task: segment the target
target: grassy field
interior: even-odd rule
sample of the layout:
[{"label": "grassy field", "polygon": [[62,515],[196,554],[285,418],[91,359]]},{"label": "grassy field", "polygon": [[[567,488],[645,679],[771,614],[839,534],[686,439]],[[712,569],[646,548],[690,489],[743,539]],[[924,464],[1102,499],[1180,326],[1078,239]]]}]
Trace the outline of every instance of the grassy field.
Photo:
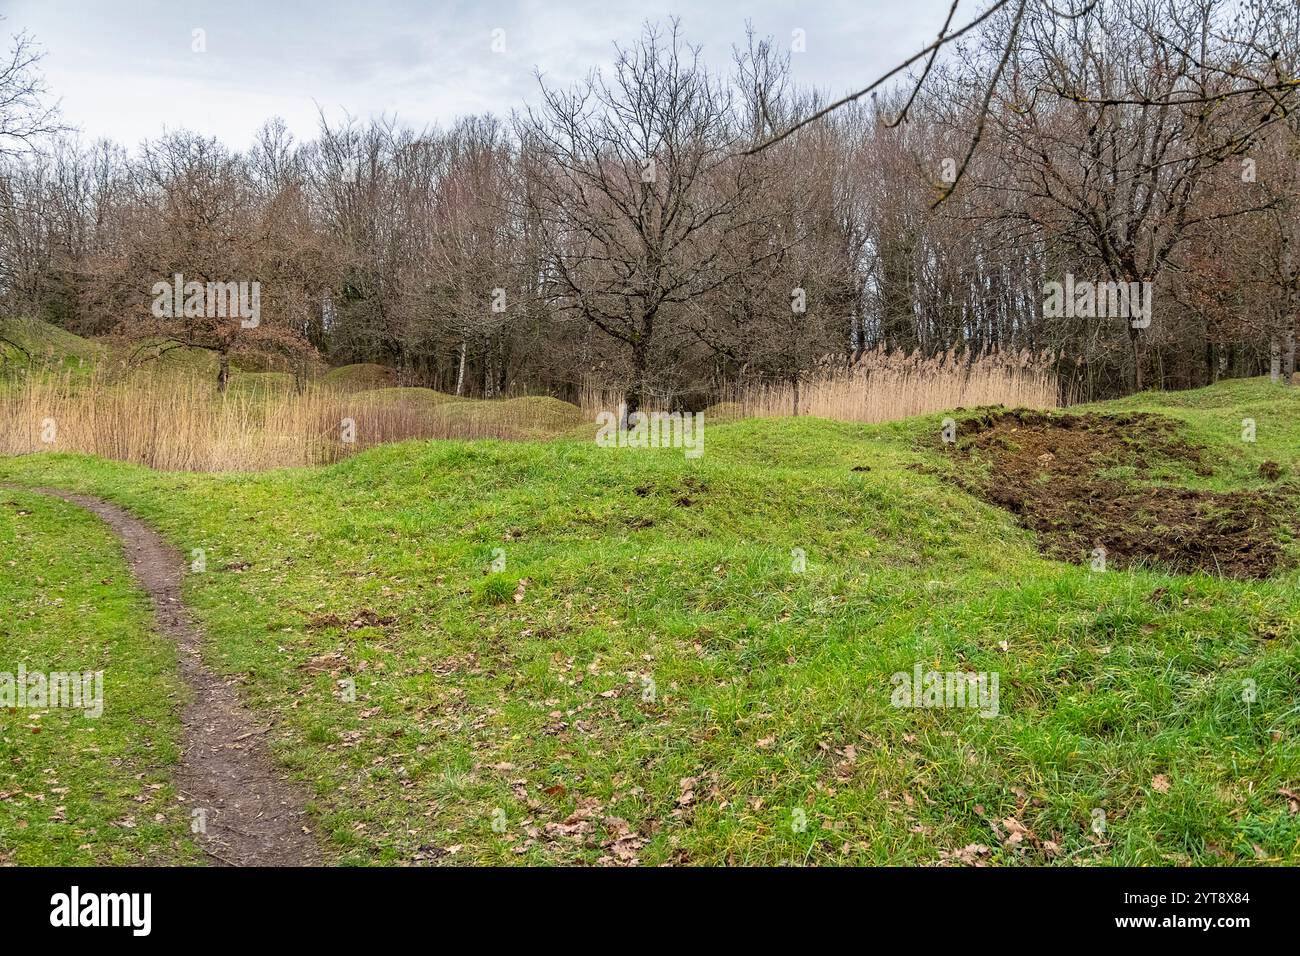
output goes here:
[{"label": "grassy field", "polygon": [[97,718],[77,709],[42,707],[0,709],[0,864],[123,865],[146,861],[157,864],[186,862],[196,858],[188,839],[189,815],[178,803],[170,777],[179,757],[179,705],[185,690],[177,674],[173,646],[148,631],[148,603],[132,586],[117,543],[96,518],[69,504],[25,492],[0,488],[0,602],[6,610],[0,622],[0,670],[16,676],[19,662],[31,673],[103,671],[103,711]]},{"label": "grassy field", "polygon": [[[1300,697],[1300,574],[1290,569],[1258,582],[1144,569],[1100,572],[1040,557],[1033,535],[945,478],[956,465],[934,415],[880,426],[785,418],[709,425],[703,458],[668,449],[605,449],[575,438],[544,442],[410,442],[374,448],[330,467],[247,474],[180,474],[62,453],[0,459],[0,480],[96,493],[150,521],[185,554],[204,548],[208,571],[190,576],[185,595],[208,632],[210,665],[238,679],[249,707],[273,723],[272,750],[309,787],[332,853],[343,863],[1275,864],[1300,862]],[[132,733],[109,748],[109,711],[95,730],[104,762],[139,788],[165,779],[176,727],[165,650],[153,647],[106,536],[66,506],[8,494],[39,519],[2,514],[27,551],[3,567],[2,589],[29,607],[54,585],[94,614],[63,623],[12,612],[6,641],[32,658],[63,653],[93,632],[112,642],[111,675],[150,688],[130,702]],[[1139,396],[1091,411],[1155,411],[1185,422],[1185,437],[1206,447],[1207,474],[1169,464],[1152,479],[1172,486],[1251,491],[1277,486],[1257,473],[1262,461],[1278,462],[1288,485],[1300,460],[1300,397],[1257,379],[1189,393]],[[1001,685],[996,718],[968,709],[891,707],[892,674],[924,669],[998,673]],[[104,826],[119,810],[88,799],[77,825],[98,859],[145,849],[173,832],[139,805],[129,837]],[[25,766],[55,767],[71,791],[80,718],[44,719],[40,742],[52,751]],[[0,801],[0,849],[14,853],[15,804]],[[30,812],[17,858],[36,852]],[[5,717],[9,737],[29,722],[23,713]],[[1256,442],[1240,440],[1245,417],[1256,420]],[[1297,546],[1279,531],[1290,563]]]}]

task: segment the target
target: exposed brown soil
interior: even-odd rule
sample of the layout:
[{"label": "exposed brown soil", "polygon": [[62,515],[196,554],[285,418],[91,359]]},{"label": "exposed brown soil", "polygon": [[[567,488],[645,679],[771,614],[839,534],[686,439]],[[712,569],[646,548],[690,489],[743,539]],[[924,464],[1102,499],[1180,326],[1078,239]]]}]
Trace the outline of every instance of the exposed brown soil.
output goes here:
[{"label": "exposed brown soil", "polygon": [[318,615],[309,620],[308,625],[312,629],[335,628],[340,628],[346,631],[351,631],[369,627],[383,627],[396,622],[396,617],[390,615],[386,616],[381,616],[369,609],[363,609],[345,617],[335,614]]},{"label": "exposed brown soil", "polygon": [[[1262,492],[1215,492],[1149,484],[1153,470],[1176,462],[1200,475],[1213,474],[1200,448],[1180,438],[1178,422],[1156,415],[1056,415],[1035,411],[981,411],[959,424],[955,456],[987,467],[987,476],[967,465],[954,476],[963,488],[1015,515],[1023,525],[1037,532],[1041,551],[1052,557],[1073,562],[1086,561],[1097,547],[1104,548],[1108,568],[1152,564],[1183,572],[1198,570],[1239,579],[1264,578],[1280,568],[1286,557],[1278,541],[1279,530],[1296,522],[1291,490],[1283,488]],[[1121,478],[1106,472],[1119,468],[1132,470]]]},{"label": "exposed brown soil", "polygon": [[180,669],[193,694],[182,716],[184,735],[181,764],[177,777],[177,787],[190,810],[201,810],[205,831],[194,837],[215,863],[236,866],[302,866],[322,863],[320,851],[312,835],[304,807],[305,795],[278,772],[261,738],[268,728],[258,726],[240,704],[234,689],[205,666],[200,655],[201,635],[180,599],[185,562],[156,532],[118,507],[95,498],[54,489],[36,489],[89,509],[103,520],[120,536],[133,576],[153,601],[157,630],[178,644]]}]

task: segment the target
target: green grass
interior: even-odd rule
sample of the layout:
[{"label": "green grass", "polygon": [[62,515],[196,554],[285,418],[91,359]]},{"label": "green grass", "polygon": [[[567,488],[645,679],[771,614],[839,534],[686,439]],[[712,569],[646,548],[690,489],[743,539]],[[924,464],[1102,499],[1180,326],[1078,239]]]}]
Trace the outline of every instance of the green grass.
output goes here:
[{"label": "green grass", "polygon": [[[207,349],[178,347],[162,339],[131,342],[108,340],[102,342],[84,338],[50,323],[31,318],[9,318],[0,321],[0,387],[11,385],[19,375],[30,374],[71,373],[74,377],[87,376],[95,367],[107,366],[120,373],[130,366],[164,375],[195,376],[216,383],[219,361],[217,354]],[[230,387],[234,391],[286,392],[294,387],[292,373],[263,368],[275,357],[240,354],[232,357]],[[326,371],[321,363],[313,363],[313,373]]]},{"label": "green grass", "polygon": [[0,321],[0,350],[0,377],[10,376],[16,372],[36,370],[50,370],[84,372],[107,356],[110,350],[104,345],[90,341],[58,327],[36,319],[8,318]]},{"label": "green grass", "polygon": [[[374,449],[332,467],[242,475],[175,475],[74,455],[0,459],[0,479],[93,491],[149,520],[183,552],[205,548],[209,572],[188,578],[186,595],[207,630],[209,664],[238,679],[248,705],[274,723],[269,742],[290,773],[312,787],[323,831],[345,863],[566,863],[634,855],[639,862],[929,864],[976,843],[992,864],[1300,863],[1300,823],[1278,788],[1300,789],[1299,574],[1251,583],[1147,571],[1099,573],[1043,559],[1015,521],[915,467],[941,465],[940,414],[879,427],[809,420],[745,421],[708,426],[704,457],[687,460],[680,450],[603,449],[577,438],[546,443],[414,442]],[[1300,440],[1300,396],[1256,379],[1178,395],[1143,395],[1109,407],[1175,414],[1211,451],[1214,476],[1165,476],[1222,488],[1263,487],[1257,465],[1270,458],[1294,475]],[[987,720],[966,709],[892,708],[890,676],[920,663],[931,669],[999,672],[1000,714]],[[1240,442],[1240,418],[1255,416],[1258,442]],[[20,562],[8,587],[30,587],[31,562]],[[1104,811],[1104,836],[1090,829]]]},{"label": "green grass", "polygon": [[17,676],[20,665],[29,673],[103,671],[103,712],[95,718],[81,709],[38,707],[0,709],[0,862],[22,865],[158,864],[188,862],[197,858],[188,838],[189,815],[179,803],[171,779],[179,757],[178,707],[185,689],[177,676],[174,646],[148,631],[148,599],[134,588],[112,533],[90,514],[70,504],[25,492],[0,488],[0,602],[6,610],[0,622],[0,671]]},{"label": "green grass", "polygon": [[478,425],[499,427],[527,437],[551,437],[580,427],[584,420],[582,411],[576,405],[548,396],[526,396],[506,399],[462,400],[445,404],[439,408],[439,415],[449,424]]},{"label": "green grass", "polygon": [[545,439],[580,430],[584,438],[588,436],[582,411],[575,405],[549,396],[528,396],[500,399],[472,400],[420,387],[394,387],[353,392],[358,401],[402,408],[425,417],[431,428],[463,429],[462,434],[474,435],[485,431],[498,437]]},{"label": "green grass", "polygon": [[[1300,472],[1300,424],[1295,417],[1300,408],[1299,389],[1271,383],[1264,379],[1228,380],[1209,388],[1180,392],[1145,393],[1116,401],[1080,407],[1084,410],[1111,411],[1151,411],[1183,422],[1188,440],[1208,447],[1216,467],[1214,475],[1202,477],[1185,470],[1177,472],[1179,484],[1215,490],[1269,487],[1273,483],[1259,477],[1259,466],[1267,460],[1280,464],[1283,475],[1295,479]],[[1244,440],[1243,422],[1248,419],[1255,423],[1253,440]]]},{"label": "green grass", "polygon": [[[418,410],[427,410],[441,407],[446,404],[464,402],[466,399],[427,388],[407,386],[370,389],[357,391],[357,398],[372,400],[379,404],[405,405]],[[329,374],[324,378],[329,379]]]},{"label": "green grass", "polygon": [[331,369],[321,376],[320,383],[325,386],[345,391],[365,391],[375,389],[384,389],[392,386],[395,376],[392,370],[384,366],[371,363],[358,363]]}]

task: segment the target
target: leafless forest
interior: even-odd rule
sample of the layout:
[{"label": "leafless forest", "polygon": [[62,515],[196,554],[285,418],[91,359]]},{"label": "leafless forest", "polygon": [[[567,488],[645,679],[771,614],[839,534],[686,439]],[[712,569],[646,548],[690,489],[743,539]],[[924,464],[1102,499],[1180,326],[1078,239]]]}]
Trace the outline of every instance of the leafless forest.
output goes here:
[{"label": "leafless forest", "polygon": [[[989,357],[1051,364],[1077,396],[1101,398],[1145,387],[1179,388],[1294,367],[1294,333],[1300,302],[1300,12],[1277,0],[1104,0],[1057,9],[1039,0],[994,3],[975,25],[935,23],[936,50],[842,106],[790,80],[799,38],[738,36],[732,63],[704,63],[677,23],[651,24],[620,48],[616,67],[571,89],[542,84],[536,103],[509,116],[467,116],[444,129],[415,129],[393,122],[322,122],[314,140],[298,142],[272,117],[252,144],[226,143],[181,131],[141,144],[79,141],[41,108],[32,51],[19,37],[6,73],[10,93],[0,109],[0,315],[37,317],[79,333],[207,349],[228,360],[294,370],[315,361],[384,363],[408,382],[474,398],[538,392],[572,400],[583,387],[622,389],[629,403],[696,408],[741,385],[798,387],[881,351],[952,363]],[[1140,330],[1123,321],[1044,316],[1043,285],[1068,273],[1088,280],[1152,283],[1153,322]],[[255,329],[226,318],[157,319],[150,287],[177,272],[192,282],[259,281],[262,317]]]}]

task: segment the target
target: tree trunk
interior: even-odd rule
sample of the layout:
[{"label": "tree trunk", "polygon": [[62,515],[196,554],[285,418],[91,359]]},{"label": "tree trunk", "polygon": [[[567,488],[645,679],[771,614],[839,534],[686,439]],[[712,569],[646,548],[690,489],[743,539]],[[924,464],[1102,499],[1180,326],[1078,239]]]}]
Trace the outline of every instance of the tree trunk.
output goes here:
[{"label": "tree trunk", "polygon": [[1290,235],[1284,231],[1282,256],[1284,285],[1283,306],[1286,325],[1283,349],[1283,364],[1284,382],[1288,385],[1293,384],[1295,369],[1295,345],[1297,317],[1297,309],[1295,303],[1296,288],[1300,288],[1300,277],[1297,277]]},{"label": "tree trunk", "polygon": [[219,368],[217,381],[218,393],[226,393],[230,375],[229,358],[228,353],[223,351],[219,355]]},{"label": "tree trunk", "polygon": [[1139,331],[1130,324],[1129,333],[1134,363],[1134,373],[1133,380],[1135,392],[1141,392],[1144,387],[1144,380],[1141,348],[1139,342]]},{"label": "tree trunk", "polygon": [[633,382],[627,390],[625,395],[626,413],[629,418],[640,409],[643,403],[647,379],[648,361],[648,355],[643,342],[637,342],[633,347]]},{"label": "tree trunk", "polygon": [[466,363],[466,342],[461,342],[457,376],[456,382],[455,395],[459,397],[463,395],[463,386]]},{"label": "tree trunk", "polygon": [[1291,326],[1288,330],[1286,335],[1283,353],[1283,367],[1284,383],[1290,385],[1294,383],[1296,356],[1296,337],[1295,320],[1294,315],[1291,320]]}]

